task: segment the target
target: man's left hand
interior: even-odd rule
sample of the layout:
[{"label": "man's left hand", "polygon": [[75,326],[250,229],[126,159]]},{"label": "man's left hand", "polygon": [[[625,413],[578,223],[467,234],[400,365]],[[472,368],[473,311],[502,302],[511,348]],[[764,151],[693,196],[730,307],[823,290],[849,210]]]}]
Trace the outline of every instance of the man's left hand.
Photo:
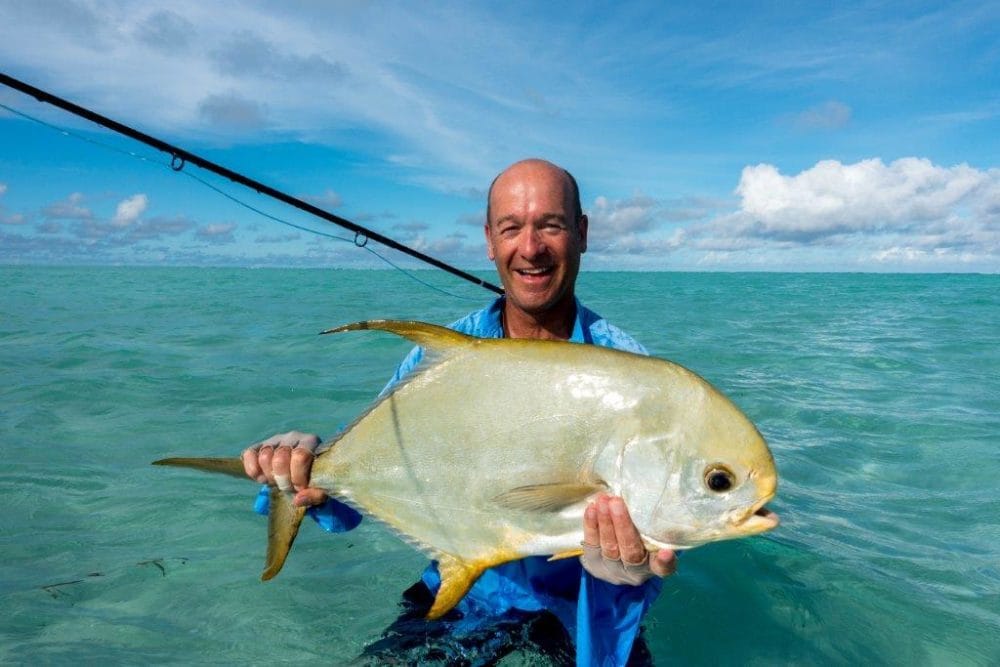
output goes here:
[{"label": "man's left hand", "polygon": [[582,565],[591,575],[613,584],[640,585],[653,576],[664,577],[676,572],[676,555],[672,550],[663,549],[655,553],[648,552],[622,498],[601,494],[587,508],[584,515],[584,532]]}]

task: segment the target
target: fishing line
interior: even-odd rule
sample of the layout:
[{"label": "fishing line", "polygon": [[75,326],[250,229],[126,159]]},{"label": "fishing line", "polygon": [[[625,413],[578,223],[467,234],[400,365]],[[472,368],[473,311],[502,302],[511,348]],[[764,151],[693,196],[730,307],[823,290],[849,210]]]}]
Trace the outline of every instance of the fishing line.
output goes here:
[{"label": "fishing line", "polygon": [[[389,238],[248,177],[92,111],[13,78],[0,72],[0,83],[100,125],[154,148],[171,156],[169,167],[174,171],[184,173],[237,203],[279,222],[308,232],[352,243],[367,250],[391,266],[420,283],[443,293],[454,296],[419,279],[367,246],[369,239],[408,255],[499,294],[503,294],[502,288]],[[326,234],[290,223],[259,211],[184,170],[189,162],[201,168],[310,214],[354,232],[354,238],[350,239]],[[79,136],[1,104],[6,110],[44,125],[69,136]],[[106,145],[106,148],[147,161],[146,157]],[[102,144],[83,137],[78,137],[90,143]]]},{"label": "fishing line", "polygon": [[240,206],[277,223],[318,236],[352,244],[370,253],[389,266],[422,286],[450,297],[463,300],[479,300],[478,298],[455,294],[425,281],[367,245],[367,238],[360,243],[357,236],[353,239],[317,230],[297,224],[269,213],[246,202],[194,174],[189,171],[176,169],[173,160],[169,163],[111,145],[85,136],[38,118],[0,102],[0,107],[10,113],[43,126],[62,135],[79,140],[103,149],[178,172]]},{"label": "fishing line", "polygon": [[357,247],[370,253],[394,269],[416,282],[432,290],[453,298],[467,300],[480,300],[475,297],[457,295],[427,282],[392,261],[367,245],[367,238],[359,244],[357,234],[354,239],[340,236],[305,227],[268,213],[251,205],[230,194],[190,172],[182,171],[181,173],[235,203],[261,216],[286,226],[320,236],[348,243],[352,243]]}]

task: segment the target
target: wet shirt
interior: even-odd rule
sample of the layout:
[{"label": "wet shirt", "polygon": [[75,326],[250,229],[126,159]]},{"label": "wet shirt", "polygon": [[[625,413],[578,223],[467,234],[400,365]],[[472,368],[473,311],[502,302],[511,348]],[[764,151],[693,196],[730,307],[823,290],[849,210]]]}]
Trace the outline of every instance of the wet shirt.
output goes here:
[{"label": "wet shirt", "polygon": [[[576,558],[551,561],[545,556],[524,558],[489,569],[478,580],[457,606],[450,630],[456,636],[475,633],[495,619],[513,611],[530,612],[546,610],[556,616],[574,640],[577,665],[625,664],[639,630],[641,619],[660,591],[662,581],[656,576],[640,586],[617,586],[589,575]],[[570,341],[598,345],[646,355],[646,350],[632,338],[577,301],[575,322]],[[476,337],[503,338],[502,315],[503,300],[501,296],[484,309],[474,312],[452,324],[450,328]],[[325,504],[310,509],[308,513],[328,532],[341,532],[353,529],[361,522],[361,515],[345,504],[330,498]],[[422,348],[416,347],[407,355],[382,393],[386,393],[419,364],[423,356]],[[423,582],[433,594],[441,584],[436,565],[433,561],[422,575]],[[255,509],[262,514],[267,513],[267,492],[262,490]]]}]

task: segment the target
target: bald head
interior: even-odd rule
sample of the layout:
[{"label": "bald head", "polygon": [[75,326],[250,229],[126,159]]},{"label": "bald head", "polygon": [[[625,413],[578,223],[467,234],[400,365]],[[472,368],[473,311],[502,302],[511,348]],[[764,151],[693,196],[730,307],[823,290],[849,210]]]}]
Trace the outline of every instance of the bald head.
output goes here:
[{"label": "bald head", "polygon": [[492,215],[493,209],[493,194],[497,183],[509,176],[525,171],[534,171],[542,173],[548,172],[557,175],[564,183],[564,191],[566,199],[566,210],[573,212],[574,217],[573,224],[577,223],[583,214],[578,185],[574,177],[566,170],[548,161],[535,158],[530,158],[514,163],[495,177],[489,188],[488,197],[486,221],[488,225],[494,222]]}]

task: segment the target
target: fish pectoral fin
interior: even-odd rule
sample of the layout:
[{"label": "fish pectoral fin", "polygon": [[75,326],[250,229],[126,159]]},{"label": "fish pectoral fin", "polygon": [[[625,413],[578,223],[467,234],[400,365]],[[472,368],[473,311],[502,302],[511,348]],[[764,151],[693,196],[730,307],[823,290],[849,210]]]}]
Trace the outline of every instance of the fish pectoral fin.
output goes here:
[{"label": "fish pectoral fin", "polygon": [[561,559],[572,558],[582,556],[584,552],[582,548],[577,548],[566,551],[559,552],[549,557],[548,561],[563,560]]},{"label": "fish pectoral fin", "polygon": [[509,490],[494,497],[493,502],[505,508],[514,510],[540,512],[558,512],[565,508],[582,501],[594,494],[608,490],[604,484],[584,484],[576,482],[574,483],[559,483],[523,486]]},{"label": "fish pectoral fin", "polygon": [[520,558],[519,554],[498,551],[490,556],[473,560],[466,560],[450,554],[437,554],[437,560],[441,583],[433,603],[426,616],[427,620],[433,620],[441,617],[453,608],[465,595],[486,569]]},{"label": "fish pectoral fin", "polygon": [[420,346],[433,351],[442,351],[456,347],[469,345],[477,339],[445,327],[414,321],[382,320],[369,320],[344,325],[320,332],[326,334],[362,330],[384,330],[408,339]]},{"label": "fish pectoral fin", "polygon": [[306,508],[295,506],[293,502],[294,493],[283,491],[275,487],[270,487],[270,505],[268,513],[268,541],[265,568],[261,576],[262,581],[268,581],[279,573],[285,561],[299,529],[302,520],[305,514]]}]

